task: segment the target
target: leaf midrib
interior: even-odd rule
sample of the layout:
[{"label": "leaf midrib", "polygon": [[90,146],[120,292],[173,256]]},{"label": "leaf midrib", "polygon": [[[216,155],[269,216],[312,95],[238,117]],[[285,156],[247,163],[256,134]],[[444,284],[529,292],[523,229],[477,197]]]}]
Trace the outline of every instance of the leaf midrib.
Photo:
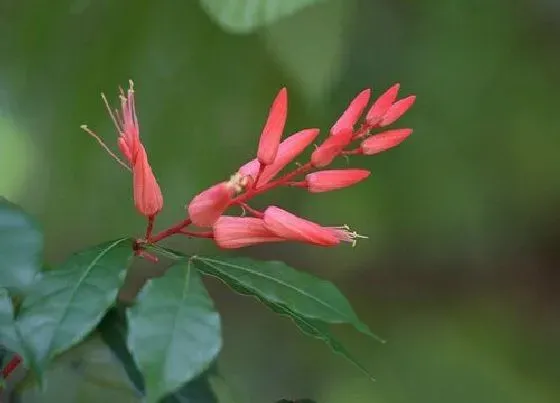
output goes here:
[{"label": "leaf midrib", "polygon": [[[174,316],[172,329],[169,333],[169,337],[166,350],[164,363],[161,364],[160,371],[161,379],[159,383],[167,378],[165,375],[167,365],[168,365],[169,356],[169,352],[173,350],[171,347],[173,344],[176,336],[176,332],[178,320],[181,311],[184,305],[184,301],[188,298],[188,291],[190,286],[191,274],[191,263],[189,259],[186,266],[186,272],[182,294],[181,299],[181,303],[177,304],[177,308]],[[160,393],[162,389],[161,387],[158,387],[158,393]],[[167,389],[165,385],[163,389]]]},{"label": "leaf midrib", "polygon": [[[308,293],[280,280],[257,271],[251,270],[251,269],[226,262],[198,256],[193,256],[192,259],[198,259],[203,262],[209,265],[219,271],[225,273],[214,265],[207,262],[211,261],[215,263],[221,264],[242,270],[255,275],[265,278],[294,290],[305,296],[306,296],[317,302],[321,305],[339,314],[343,317],[347,319],[348,323],[356,323],[356,319],[350,320],[352,318],[348,316],[314,296]],[[228,275],[227,273],[224,274]]]},{"label": "leaf midrib", "polygon": [[48,359],[52,348],[53,342],[58,334],[60,327],[61,323],[65,320],[67,316],[69,311],[69,307],[71,303],[74,299],[77,291],[93,268],[99,261],[103,257],[111,250],[121,243],[127,240],[127,238],[122,238],[117,240],[111,244],[105,249],[100,252],[92,261],[81,276],[79,280],[71,291],[69,301],[66,305],[60,318],[56,323],[56,326],[52,336],[49,342],[47,351],[47,355],[44,359]]}]

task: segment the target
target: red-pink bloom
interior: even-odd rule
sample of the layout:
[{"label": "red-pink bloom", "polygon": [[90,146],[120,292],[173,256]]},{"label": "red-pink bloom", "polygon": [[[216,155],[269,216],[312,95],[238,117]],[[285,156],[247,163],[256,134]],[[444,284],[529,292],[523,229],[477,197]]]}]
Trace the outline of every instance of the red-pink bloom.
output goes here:
[{"label": "red-pink bloom", "polygon": [[253,245],[261,243],[285,241],[285,239],[279,237],[269,230],[265,225],[264,220],[259,218],[247,217],[240,217],[222,216],[214,223],[213,230],[214,240],[219,247],[226,249],[234,249]]},{"label": "red-pink bloom", "polygon": [[[319,129],[304,129],[294,134],[287,138],[280,144],[276,158],[274,163],[265,167],[258,181],[258,185],[263,185],[267,183],[277,175],[284,167],[295,159],[299,155],[300,155],[307,146],[312,143],[319,133]],[[251,176],[255,180],[261,166],[257,158],[243,165],[238,172],[243,176]]]},{"label": "red-pink bloom", "polygon": [[273,163],[276,157],[278,149],[283,132],[287,116],[287,92],[286,88],[282,88],[277,95],[270,109],[268,118],[261,135],[258,148],[257,157],[259,162],[263,165],[269,165]]},{"label": "red-pink bloom", "polygon": [[379,123],[380,128],[391,124],[401,117],[414,103],[416,98],[415,96],[409,96],[394,103],[385,114]]},{"label": "red-pink bloom", "polygon": [[144,147],[140,143],[133,168],[133,187],[135,207],[145,216],[149,217],[153,217],[162,209],[163,203],[163,198],[160,189],[150,166],[148,162],[146,153]]},{"label": "red-pink bloom", "polygon": [[353,139],[353,132],[350,128],[336,135],[330,136],[318,147],[312,152],[311,161],[312,165],[316,167],[323,167],[330,164],[334,158],[341,154],[344,149]]},{"label": "red-pink bloom", "polygon": [[366,116],[366,121],[368,125],[372,127],[377,125],[382,119],[391,107],[395,101],[400,87],[400,84],[397,83],[390,88],[377,99],[372,106],[368,112]]},{"label": "red-pink bloom", "polygon": [[313,193],[324,192],[344,188],[355,184],[365,179],[370,175],[369,171],[362,169],[344,169],[340,170],[328,170],[316,172],[306,175],[305,182],[308,190]]},{"label": "red-pink bloom", "polygon": [[333,135],[337,135],[349,129],[352,130],[359,119],[368,103],[370,98],[371,90],[367,89],[359,93],[351,102],[345,111],[340,117],[337,121],[332,127],[330,133]]},{"label": "red-pink bloom", "polygon": [[303,242],[320,246],[332,246],[336,245],[340,242],[340,238],[329,228],[325,228],[313,222],[298,217],[293,214],[274,206],[270,206],[265,210],[264,217],[264,221],[267,227],[271,232],[280,237],[289,240]]},{"label": "red-pink bloom", "polygon": [[146,152],[140,140],[139,133],[139,126],[135,106],[133,83],[130,80],[130,86],[126,95],[121,89],[121,113],[114,115],[104,96],[103,98],[110,115],[116,127],[119,134],[118,145],[121,152],[129,164],[124,164],[105,144],[96,134],[85,126],[81,126],[86,132],[93,136],[108,153],[120,163],[132,171],[133,177],[133,186],[134,202],[137,209],[141,214],[147,217],[153,217],[163,208],[163,199],[160,188],[149,164]]},{"label": "red-pink bloom", "polygon": [[368,155],[376,154],[387,150],[400,144],[412,133],[412,129],[393,129],[372,136],[366,139],[362,142],[360,147],[363,154]]},{"label": "red-pink bloom", "polygon": [[194,197],[188,206],[188,211],[189,217],[195,225],[202,227],[211,227],[228,207],[235,193],[235,187],[231,182],[221,182],[211,187]]}]

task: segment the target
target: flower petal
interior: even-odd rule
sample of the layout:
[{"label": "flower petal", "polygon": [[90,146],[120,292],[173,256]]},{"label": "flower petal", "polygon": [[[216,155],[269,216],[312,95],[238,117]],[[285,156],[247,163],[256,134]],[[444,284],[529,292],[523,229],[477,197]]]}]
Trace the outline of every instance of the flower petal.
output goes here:
[{"label": "flower petal", "polygon": [[258,161],[264,165],[269,165],[273,163],[275,159],[283,132],[287,117],[287,92],[286,88],[282,88],[279,92],[272,104],[267,121],[264,127],[260,138],[257,155]]}]

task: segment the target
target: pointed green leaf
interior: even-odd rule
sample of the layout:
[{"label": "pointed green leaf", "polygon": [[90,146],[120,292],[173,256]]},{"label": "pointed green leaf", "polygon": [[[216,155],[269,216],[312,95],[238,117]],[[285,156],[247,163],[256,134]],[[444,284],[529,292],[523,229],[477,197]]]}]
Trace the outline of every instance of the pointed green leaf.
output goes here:
[{"label": "pointed green leaf", "polygon": [[28,216],[21,208],[5,199],[0,197],[0,287],[6,288],[21,293],[31,284],[39,271],[41,266],[41,258],[43,247],[43,236],[31,217]]},{"label": "pointed green leaf", "polygon": [[50,359],[81,341],[98,323],[113,303],[122,284],[126,270],[133,255],[132,240],[123,238],[93,247],[72,256],[58,268],[47,272],[30,290],[28,297],[24,299],[17,321],[20,332],[25,338],[25,343],[32,353],[39,368],[44,368]]},{"label": "pointed green leaf", "polygon": [[147,403],[152,403],[172,392],[202,373],[211,365],[221,348],[221,330],[219,314],[214,310],[212,302],[198,274],[189,261],[182,261],[172,266],[164,276],[151,280],[141,294],[136,305],[128,310],[128,323],[129,327],[128,346],[145,379]]},{"label": "pointed green leaf", "polygon": [[194,256],[190,259],[198,269],[205,273],[219,278],[227,284],[233,287],[241,287],[249,293],[273,304],[279,304],[285,307],[298,316],[331,323],[347,323],[352,325],[360,332],[377,339],[381,340],[371,332],[367,325],[361,322],[345,297],[333,284],[325,280],[319,279],[307,273],[296,270],[279,261],[260,262],[245,258],[213,258]]},{"label": "pointed green leaf", "polygon": [[98,326],[97,329],[100,334],[101,338],[110,349],[122,365],[130,380],[140,394],[144,394],[145,390],[143,378],[127,346],[127,325],[125,312],[119,307],[109,310]]},{"label": "pointed green leaf", "polygon": [[340,354],[368,376],[371,380],[375,380],[371,373],[350,354],[342,344],[332,336],[327,324],[319,320],[308,318],[292,310],[285,305],[274,301],[268,300],[255,293],[241,282],[233,282],[231,283],[225,282],[229,285],[237,292],[244,295],[256,296],[260,301],[274,312],[281,315],[289,317],[298,327],[302,331],[306,334],[314,337],[323,341],[336,353]]},{"label": "pointed green leaf", "polygon": [[291,318],[298,328],[308,335],[319,339],[323,341],[336,353],[340,354],[354,365],[372,380],[375,380],[372,374],[350,354],[346,348],[336,339],[332,335],[327,325],[323,322],[317,320],[313,320],[302,316],[290,310],[286,307],[279,304],[267,304],[274,312]]},{"label": "pointed green leaf", "polygon": [[271,24],[282,18],[290,15],[302,9],[323,0],[200,0],[201,4],[213,20],[219,24],[224,30],[233,33],[248,33],[253,31],[258,28]]}]

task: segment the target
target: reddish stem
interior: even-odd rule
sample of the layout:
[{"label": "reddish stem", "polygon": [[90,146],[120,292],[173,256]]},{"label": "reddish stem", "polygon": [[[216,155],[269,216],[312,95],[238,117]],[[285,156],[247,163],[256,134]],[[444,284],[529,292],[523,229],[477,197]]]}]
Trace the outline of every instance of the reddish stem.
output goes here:
[{"label": "reddish stem", "polygon": [[179,233],[185,228],[189,226],[192,222],[189,218],[186,219],[169,228],[158,233],[152,237],[149,241],[151,243],[156,243],[172,235]]},{"label": "reddish stem", "polygon": [[252,189],[243,194],[242,194],[235,198],[231,201],[230,205],[238,205],[244,203],[250,199],[255,196],[263,193],[274,188],[285,184],[289,181],[296,176],[304,173],[309,170],[313,168],[312,164],[309,162],[299,167],[293,171],[278,179],[270,182],[266,184],[259,188]]},{"label": "reddish stem", "polygon": [[356,132],[353,137],[353,139],[358,139],[363,137],[367,135],[369,131],[372,127],[366,124],[362,124],[358,130]]},{"label": "reddish stem", "polygon": [[239,203],[240,206],[254,216],[258,218],[263,218],[265,214],[251,207],[246,203]]},{"label": "reddish stem", "polygon": [[153,230],[154,225],[155,217],[154,215],[148,217],[148,221],[147,225],[145,239],[146,237],[147,242],[150,242],[150,240]]},{"label": "reddish stem", "polygon": [[1,373],[3,379],[7,379],[16,369],[20,364],[22,361],[21,357],[18,355],[14,355],[11,359],[2,370]]},{"label": "reddish stem", "polygon": [[215,237],[212,231],[202,232],[194,232],[190,231],[182,230],[178,232],[180,233],[179,234],[185,235],[190,237],[201,238],[207,238],[211,239]]},{"label": "reddish stem", "polygon": [[342,155],[348,156],[349,155],[357,155],[362,154],[362,150],[359,146],[358,148],[352,150],[344,151],[343,150]]},{"label": "reddish stem", "polygon": [[142,257],[149,261],[153,263],[157,263],[158,262],[158,258],[157,257],[152,255],[144,250],[139,250],[137,254],[140,257]]},{"label": "reddish stem", "polygon": [[294,182],[289,182],[285,183],[285,185],[293,187],[298,187],[303,188],[307,187],[307,182],[305,181],[298,181]]}]

